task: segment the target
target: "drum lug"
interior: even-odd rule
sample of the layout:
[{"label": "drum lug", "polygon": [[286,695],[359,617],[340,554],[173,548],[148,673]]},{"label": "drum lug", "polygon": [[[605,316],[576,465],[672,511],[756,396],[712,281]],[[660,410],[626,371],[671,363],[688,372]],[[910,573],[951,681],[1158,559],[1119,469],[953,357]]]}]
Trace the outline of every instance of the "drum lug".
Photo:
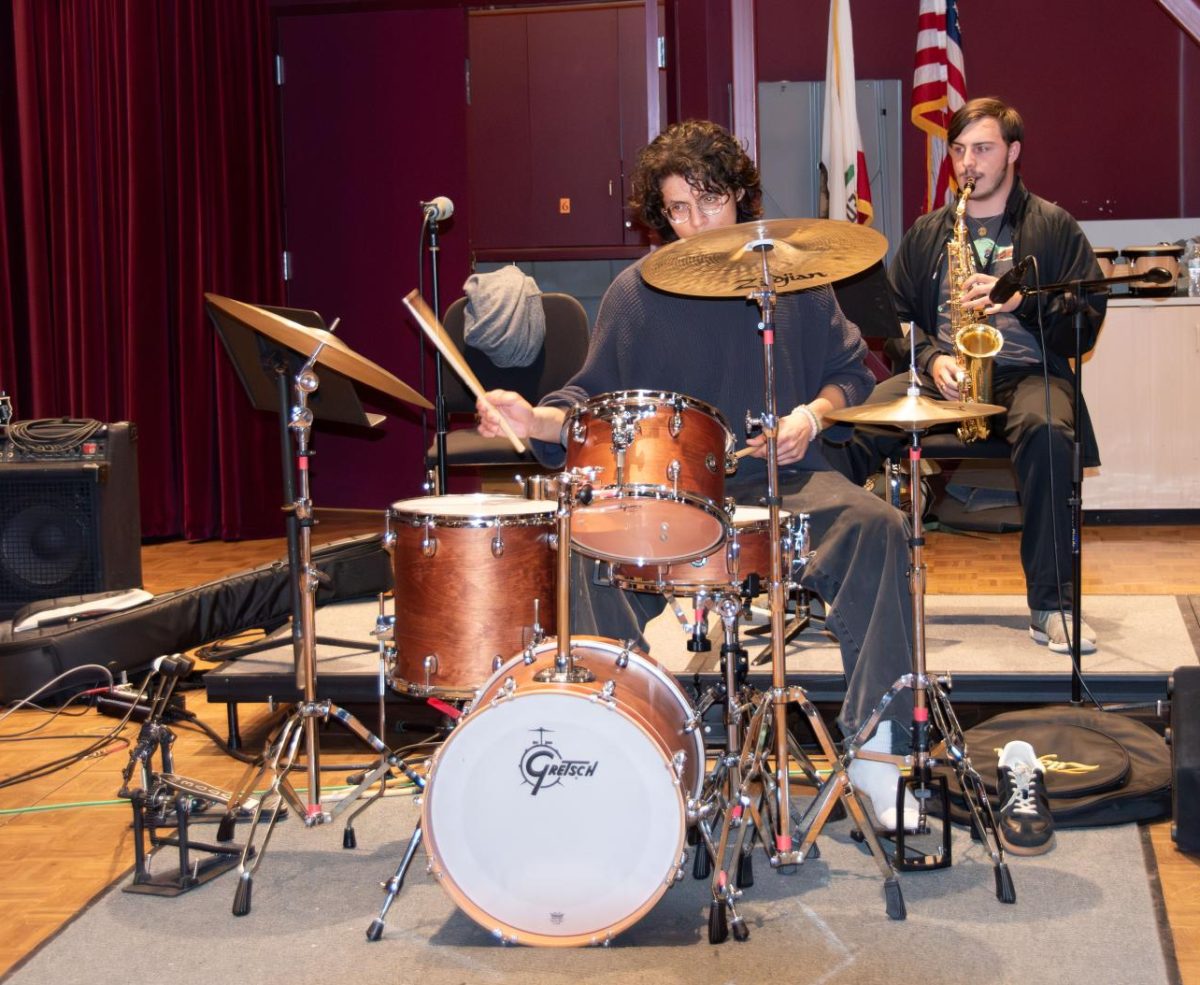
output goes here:
[{"label": "drum lug", "polygon": [[672,483],[674,495],[678,495],[678,484],[681,473],[681,465],[678,459],[673,459],[668,465],[666,471],[666,478]]},{"label": "drum lug", "polygon": [[497,693],[491,700],[490,705],[494,707],[503,701],[510,699],[516,694],[517,686],[514,678],[507,677]]},{"label": "drum lug", "polygon": [[499,670],[505,662],[503,657],[498,653],[494,655],[491,668],[493,673]]},{"label": "drum lug", "polygon": [[674,406],[674,411],[671,417],[668,427],[668,432],[673,439],[677,438],[682,431],[683,426],[682,403],[681,399],[676,399]]},{"label": "drum lug", "polygon": [[427,558],[431,558],[436,554],[437,548],[437,540],[432,534],[432,520],[427,520],[425,524],[424,533],[420,542],[422,555]]},{"label": "drum lug", "polygon": [[630,661],[630,657],[634,644],[634,640],[623,641],[622,648],[615,661],[615,664],[618,669],[626,669]]},{"label": "drum lug", "polygon": [[606,704],[611,709],[615,709],[616,705],[616,701],[613,696],[615,692],[616,685],[615,681],[607,680],[604,684],[599,692],[592,694],[589,699],[594,702]]},{"label": "drum lug", "polygon": [[716,474],[718,469],[717,456],[712,453],[708,453],[705,458],[705,468],[712,474]]},{"label": "drum lug", "polygon": [[425,676],[425,684],[426,688],[432,689],[433,685],[432,677],[438,673],[439,668],[438,659],[436,654],[430,653],[425,656],[422,662]]},{"label": "drum lug", "polygon": [[675,777],[677,785],[682,778],[686,766],[687,758],[686,752],[679,750],[674,753],[672,757],[671,767]]},{"label": "drum lug", "polygon": [[498,559],[502,557],[505,550],[505,545],[501,533],[501,529],[498,518],[495,526],[494,535],[491,541],[491,552],[493,556]]},{"label": "drum lug", "polygon": [[736,580],[740,570],[740,560],[741,546],[735,531],[727,542],[726,561],[727,573]]}]

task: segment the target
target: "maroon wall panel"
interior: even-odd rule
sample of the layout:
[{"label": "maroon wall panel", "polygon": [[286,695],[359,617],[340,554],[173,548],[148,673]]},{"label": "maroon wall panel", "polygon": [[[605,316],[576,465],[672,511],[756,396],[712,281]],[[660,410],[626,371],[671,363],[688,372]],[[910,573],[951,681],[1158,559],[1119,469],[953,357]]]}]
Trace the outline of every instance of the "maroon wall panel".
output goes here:
[{"label": "maroon wall panel", "polygon": [[[373,10],[339,13],[282,13],[276,22],[287,75],[282,94],[286,198],[286,240],[294,262],[294,278],[289,286],[289,304],[319,310],[328,322],[340,315],[338,334],[353,349],[432,398],[434,388],[427,347],[401,305],[401,298],[418,285],[424,268],[426,298],[431,296],[427,261],[419,251],[422,201],[444,194],[456,202],[456,217],[442,225],[440,262],[441,310],[459,295],[468,270],[465,83],[466,17],[461,9],[429,11]],[[314,438],[313,499],[316,506],[381,508],[396,499],[420,493],[425,436],[416,409],[376,404],[389,418],[376,438],[319,433]]]},{"label": "maroon wall panel", "polygon": [[[1153,0],[1009,0],[1003,5],[960,0],[968,95],[998,95],[1018,107],[1028,124],[1022,166],[1030,187],[1083,219],[1179,216],[1181,199],[1191,196],[1194,215],[1197,193],[1181,172],[1181,157],[1191,155],[1193,177],[1200,148],[1200,99],[1179,102],[1178,92],[1195,93],[1198,47]],[[757,0],[757,67],[760,80],[822,80],[825,73],[828,4],[822,0]],[[901,79],[908,111],[915,50],[918,5],[916,0],[851,0],[857,77]],[[923,194],[924,143],[921,133],[906,120],[904,131],[904,225],[916,219]]]}]

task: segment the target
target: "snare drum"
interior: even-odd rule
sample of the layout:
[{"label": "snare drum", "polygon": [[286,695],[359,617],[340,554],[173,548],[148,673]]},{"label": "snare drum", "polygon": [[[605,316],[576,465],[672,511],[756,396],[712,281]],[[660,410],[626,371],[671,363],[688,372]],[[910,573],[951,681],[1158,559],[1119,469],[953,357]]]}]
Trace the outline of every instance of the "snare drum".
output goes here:
[{"label": "snare drum", "polygon": [[[646,592],[671,591],[674,595],[684,597],[699,595],[707,591],[740,585],[750,574],[758,574],[764,581],[770,577],[770,535],[769,510],[762,507],[737,505],[728,527],[724,551],[718,551],[693,561],[668,565],[633,565],[625,564],[614,566],[612,578],[614,584],[623,589]],[[790,569],[793,554],[791,513],[780,511],[780,526],[784,576]]]},{"label": "snare drum", "polygon": [[[506,663],[484,684],[471,707],[433,758],[422,803],[422,826],[432,873],[457,905],[481,926],[506,942],[550,946],[601,945],[645,915],[675,880],[683,861],[687,798],[698,797],[704,772],[704,748],[693,710],[671,676],[649,657],[609,640],[579,636],[571,641],[575,666],[590,668],[596,679],[585,684],[536,681],[537,673],[554,665],[558,642],[552,639]],[[481,825],[481,812],[501,820],[501,826]]]},{"label": "snare drum", "polygon": [[710,405],[676,393],[636,390],[599,395],[572,412],[568,421],[566,468],[598,468],[589,503],[575,507],[571,519],[572,542],[581,552],[606,560],[669,564],[709,554],[721,544],[725,533],[724,490],[726,470],[732,468],[733,437],[721,413]]},{"label": "snare drum", "polygon": [[533,640],[536,624],[549,636],[556,631],[555,503],[533,501],[517,496],[477,494],[423,497],[395,502],[388,513],[389,537],[393,539],[395,669],[391,683],[398,691],[414,694],[467,699],[498,666]]}]

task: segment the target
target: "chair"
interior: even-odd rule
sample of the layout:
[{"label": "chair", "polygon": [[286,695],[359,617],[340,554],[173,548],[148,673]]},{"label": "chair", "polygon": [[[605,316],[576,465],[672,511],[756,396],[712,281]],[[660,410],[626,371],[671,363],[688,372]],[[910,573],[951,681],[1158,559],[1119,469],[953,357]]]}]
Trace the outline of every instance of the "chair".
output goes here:
[{"label": "chair", "polygon": [[[481,351],[464,343],[464,331],[466,298],[459,298],[446,311],[442,325],[486,391],[501,388],[516,391],[535,405],[543,396],[564,385],[582,365],[587,351],[589,336],[588,317],[582,305],[571,295],[551,292],[542,295],[546,332],[543,346],[536,359],[529,366],[500,368]],[[526,471],[539,469],[539,465],[530,451],[519,455],[505,437],[489,438],[481,436],[472,426],[448,431],[446,438],[446,472],[452,469],[509,467]],[[475,398],[448,365],[443,363],[442,378],[447,420],[456,415],[475,414]],[[437,467],[436,436],[425,455],[426,469]]]}]

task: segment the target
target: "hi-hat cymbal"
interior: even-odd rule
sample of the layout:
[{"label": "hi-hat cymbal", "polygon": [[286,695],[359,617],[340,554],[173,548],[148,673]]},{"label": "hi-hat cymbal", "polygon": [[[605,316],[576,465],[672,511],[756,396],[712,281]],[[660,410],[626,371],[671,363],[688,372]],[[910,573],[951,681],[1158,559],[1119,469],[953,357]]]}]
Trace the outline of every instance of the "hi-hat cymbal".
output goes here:
[{"label": "hi-hat cymbal", "polygon": [[967,403],[934,400],[922,395],[906,396],[884,403],[858,405],[829,412],[825,415],[826,419],[843,423],[888,426],[907,431],[921,430],[939,424],[957,423],[971,418],[992,416],[1007,411],[1003,406],[975,402]]},{"label": "hi-hat cymbal", "polygon": [[349,378],[402,401],[431,410],[433,405],[419,393],[381,367],[353,351],[332,332],[305,326],[259,307],[207,292],[204,297],[210,304],[275,342],[309,359],[321,347],[316,362]]},{"label": "hi-hat cymbal", "polygon": [[669,244],[654,252],[641,267],[642,278],[651,286],[675,294],[710,298],[743,297],[762,286],[762,258],[765,251],[774,291],[782,293],[828,284],[864,270],[884,257],[888,245],[884,236],[874,229],[844,221],[813,219],[771,219],[746,222],[708,230]]}]

